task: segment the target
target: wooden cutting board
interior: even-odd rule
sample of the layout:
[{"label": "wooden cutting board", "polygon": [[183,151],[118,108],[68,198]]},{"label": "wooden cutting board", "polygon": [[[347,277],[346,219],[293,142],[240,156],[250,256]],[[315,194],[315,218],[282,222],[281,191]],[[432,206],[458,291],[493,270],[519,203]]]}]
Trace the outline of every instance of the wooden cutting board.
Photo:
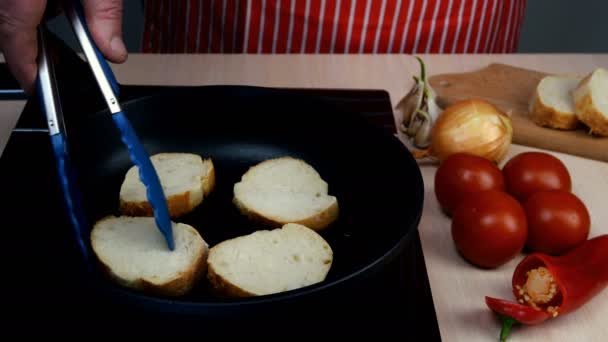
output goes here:
[{"label": "wooden cutting board", "polygon": [[532,70],[525,69],[504,64],[491,64],[484,68],[473,72],[444,74],[436,75],[429,78],[429,82],[437,94],[439,105],[444,107],[460,100],[472,98],[483,99],[493,104],[511,116],[514,130],[513,143],[533,147],[561,152],[597,160],[608,162],[608,137],[590,136],[584,127],[573,131],[564,131],[538,126],[528,118],[528,107],[529,101],[539,81],[548,74]]}]

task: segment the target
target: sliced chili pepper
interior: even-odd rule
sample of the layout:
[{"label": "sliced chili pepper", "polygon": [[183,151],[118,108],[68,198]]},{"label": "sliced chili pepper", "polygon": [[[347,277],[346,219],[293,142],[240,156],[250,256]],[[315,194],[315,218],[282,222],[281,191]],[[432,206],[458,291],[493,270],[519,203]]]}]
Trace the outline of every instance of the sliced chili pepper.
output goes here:
[{"label": "sliced chili pepper", "polygon": [[490,297],[486,297],[486,304],[493,310],[503,316],[513,318],[516,322],[531,325],[540,323],[551,317],[546,311],[539,310],[527,305],[524,305],[510,301]]},{"label": "sliced chili pepper", "polygon": [[513,293],[518,303],[486,296],[486,303],[489,308],[503,317],[503,329],[501,333],[501,341],[505,340],[512,324],[517,323],[530,325],[539,324],[549,319],[575,311],[593,298],[608,285],[608,235],[601,235],[585,242],[564,255],[558,256],[551,256],[541,253],[534,253],[529,255],[520,262],[513,273],[512,282]]}]

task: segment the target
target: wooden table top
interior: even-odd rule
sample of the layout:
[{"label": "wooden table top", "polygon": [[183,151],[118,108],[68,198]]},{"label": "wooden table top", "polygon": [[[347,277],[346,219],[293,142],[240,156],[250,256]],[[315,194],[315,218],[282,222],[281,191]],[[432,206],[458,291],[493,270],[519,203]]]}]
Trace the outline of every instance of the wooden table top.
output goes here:
[{"label": "wooden table top", "polygon": [[[120,84],[180,85],[207,85],[222,84],[291,87],[385,89],[390,95],[394,106],[412,85],[412,75],[418,74],[418,64],[412,56],[402,55],[172,55],[141,55],[133,54],[125,64],[113,66]],[[450,234],[450,220],[440,212],[433,190],[434,166],[421,166],[426,190],[424,209],[419,231],[441,335],[443,341],[497,341],[500,326],[494,315],[485,307],[484,296],[488,295],[510,299],[510,281],[512,272],[520,257],[495,270],[480,270],[466,263],[455,251]],[[495,62],[504,63],[546,72],[585,73],[597,67],[608,67],[608,54],[559,54],[541,55],[423,55],[430,74],[471,71]],[[576,312],[539,326],[515,328],[509,341],[608,341],[608,325],[604,322],[608,316],[608,289]],[[608,164],[577,157],[551,152],[562,160],[570,170],[573,180],[573,190],[587,205],[592,218],[591,237],[608,233],[608,210],[604,209],[608,185]],[[23,102],[0,102],[0,153],[3,148],[23,106]],[[533,149],[525,146],[512,145],[509,156]]]}]

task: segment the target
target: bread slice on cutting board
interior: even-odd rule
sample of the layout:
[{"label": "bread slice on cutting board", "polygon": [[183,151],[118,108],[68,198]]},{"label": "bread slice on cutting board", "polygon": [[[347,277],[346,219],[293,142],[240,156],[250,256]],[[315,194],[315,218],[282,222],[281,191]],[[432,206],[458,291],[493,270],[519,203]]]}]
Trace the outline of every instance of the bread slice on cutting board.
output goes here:
[{"label": "bread slice on cutting board", "polygon": [[578,118],[582,122],[589,127],[591,133],[600,136],[608,136],[608,70],[603,68],[598,68],[589,74],[582,80],[573,93],[574,101]]},{"label": "bread slice on cutting board", "polygon": [[[156,171],[164,191],[171,217],[175,218],[190,212],[203,202],[205,197],[209,195],[215,186],[215,169],[211,159],[203,159],[199,155],[187,153],[160,153],[149,157]],[[120,190],[120,209],[122,214],[128,216],[153,216],[153,210],[147,199],[146,189],[139,177],[139,171],[137,166],[133,166],[127,171]]]},{"label": "bread slice on cutting board", "polygon": [[329,244],[315,231],[299,224],[287,224],[279,228],[268,230],[260,230],[250,234],[221,242],[210,249],[208,260],[208,269],[207,276],[212,286],[218,293],[231,297],[247,297],[274,294],[286,291],[297,289],[324,281],[332,265],[333,259],[333,252]]},{"label": "bread slice on cutting board", "polygon": [[234,194],[233,201],[240,211],[251,219],[272,226],[279,226],[289,223],[298,223],[315,230],[323,230],[337,219],[339,212],[338,201],[336,197],[328,194],[328,185],[314,168],[300,159],[289,157],[280,157],[264,161],[250,168],[233,187]]},{"label": "bread slice on cutting board", "polygon": [[579,124],[579,120],[576,114],[575,106],[572,94],[573,90],[577,87],[581,79],[580,77],[563,75],[551,75],[543,78],[537,86],[530,103],[530,117],[532,121],[541,126],[557,129],[568,130],[572,130],[577,128]]},{"label": "bread slice on cutting board", "polygon": [[105,271],[114,282],[125,287],[151,294],[170,296],[180,296],[188,293],[200,279],[204,277],[207,265],[208,245],[194,227],[180,223],[173,223],[173,228],[175,247],[173,251],[169,250],[163,236],[156,226],[153,217],[129,217],[123,216],[117,217],[111,216],[97,221],[91,233],[91,242],[94,253]]}]

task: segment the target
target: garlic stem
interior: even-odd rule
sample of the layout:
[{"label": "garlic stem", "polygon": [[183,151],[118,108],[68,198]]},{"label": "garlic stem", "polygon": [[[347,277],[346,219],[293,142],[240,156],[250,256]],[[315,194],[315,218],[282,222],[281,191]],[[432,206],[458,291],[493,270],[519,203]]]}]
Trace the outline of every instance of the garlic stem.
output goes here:
[{"label": "garlic stem", "polygon": [[419,62],[421,69],[421,77],[422,81],[426,84],[426,67],[424,63],[420,57],[416,56],[415,57]]},{"label": "garlic stem", "polygon": [[408,122],[408,127],[413,121],[413,119],[416,109],[420,107],[420,104],[422,100],[421,88],[416,83],[409,95],[408,101],[405,106],[404,122]]},{"label": "garlic stem", "polygon": [[418,109],[417,108],[416,113],[421,115],[423,116],[425,121],[432,122],[432,119],[428,112],[422,109]]}]

